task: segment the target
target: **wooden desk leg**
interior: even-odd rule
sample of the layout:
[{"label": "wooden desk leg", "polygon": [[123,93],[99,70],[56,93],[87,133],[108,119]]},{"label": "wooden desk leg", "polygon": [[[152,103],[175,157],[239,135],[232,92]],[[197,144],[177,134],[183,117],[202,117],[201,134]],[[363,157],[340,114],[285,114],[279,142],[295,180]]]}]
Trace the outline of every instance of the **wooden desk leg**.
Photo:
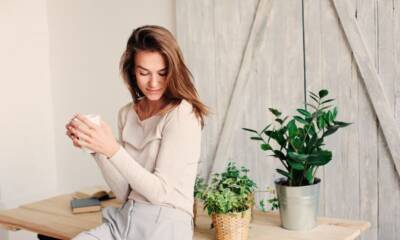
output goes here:
[{"label": "wooden desk leg", "polygon": [[37,236],[39,240],[61,240],[56,238],[46,236],[41,234],[38,234]]}]

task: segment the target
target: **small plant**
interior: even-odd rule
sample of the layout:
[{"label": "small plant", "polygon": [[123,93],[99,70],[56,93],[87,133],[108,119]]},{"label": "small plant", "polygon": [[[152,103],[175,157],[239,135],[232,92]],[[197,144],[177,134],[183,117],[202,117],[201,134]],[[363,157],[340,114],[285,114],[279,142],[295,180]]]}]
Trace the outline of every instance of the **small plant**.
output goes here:
[{"label": "small plant", "polygon": [[[273,211],[279,209],[279,202],[276,194],[276,190],[270,187],[267,187],[266,193],[267,191],[270,195],[270,198],[268,200],[269,205],[272,207],[269,209]],[[259,204],[262,211],[267,211],[266,209],[265,202],[264,200],[260,200]]]},{"label": "small plant", "polygon": [[248,209],[250,205],[250,196],[254,191],[257,185],[252,180],[248,178],[247,174],[249,170],[242,166],[239,170],[233,162],[229,162],[226,169],[222,174],[214,173],[211,177],[211,182],[202,196],[204,203],[204,209],[207,209],[208,214],[231,213],[242,212]]},{"label": "small plant", "polygon": [[206,185],[204,178],[200,177],[201,176],[196,176],[194,188],[194,198],[198,199],[202,199],[203,194],[207,186]]},{"label": "small plant", "polygon": [[[315,176],[318,168],[328,163],[332,158],[332,152],[323,148],[325,138],[336,132],[340,128],[347,127],[350,123],[335,120],[338,114],[337,107],[333,107],[327,103],[331,103],[335,99],[326,99],[329,90],[324,89],[319,91],[318,95],[310,91],[309,97],[313,100],[314,104],[306,104],[313,110],[308,112],[307,108],[301,108],[297,109],[298,114],[287,122],[288,116],[283,117],[281,111],[269,107],[269,111],[275,116],[275,122],[280,125],[276,127],[269,123],[261,132],[247,128],[242,129],[255,134],[250,139],[261,142],[260,146],[263,151],[271,152],[273,156],[279,159],[285,169],[276,169],[277,172],[286,178],[285,184],[289,186],[301,186],[310,185],[315,183]],[[272,139],[275,144],[271,144]]]}]

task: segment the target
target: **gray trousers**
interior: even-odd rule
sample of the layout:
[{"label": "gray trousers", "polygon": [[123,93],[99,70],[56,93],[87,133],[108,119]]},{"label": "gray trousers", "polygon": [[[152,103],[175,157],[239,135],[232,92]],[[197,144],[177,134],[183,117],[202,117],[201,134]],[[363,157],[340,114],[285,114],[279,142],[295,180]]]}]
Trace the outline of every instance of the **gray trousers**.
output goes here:
[{"label": "gray trousers", "polygon": [[191,240],[193,236],[193,224],[192,217],[187,213],[182,210],[169,207],[149,204],[136,202],[133,200],[128,200],[119,209],[111,206],[107,207],[102,210],[102,217],[103,223],[95,228],[82,232],[71,240],[161,240]]}]

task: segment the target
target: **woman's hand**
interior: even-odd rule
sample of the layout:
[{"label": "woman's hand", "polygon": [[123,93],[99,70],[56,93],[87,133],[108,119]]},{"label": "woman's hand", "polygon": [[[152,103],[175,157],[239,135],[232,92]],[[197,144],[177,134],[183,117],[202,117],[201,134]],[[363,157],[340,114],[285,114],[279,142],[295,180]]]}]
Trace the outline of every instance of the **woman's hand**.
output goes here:
[{"label": "woman's hand", "polygon": [[73,145],[80,148],[84,147],[96,152],[101,153],[108,157],[108,158],[114,155],[118,150],[120,146],[114,137],[111,129],[109,125],[105,122],[101,120],[99,126],[92,122],[88,119],[80,114],[76,114],[74,118],[66,125],[67,132],[66,133],[71,139],[73,141]]}]

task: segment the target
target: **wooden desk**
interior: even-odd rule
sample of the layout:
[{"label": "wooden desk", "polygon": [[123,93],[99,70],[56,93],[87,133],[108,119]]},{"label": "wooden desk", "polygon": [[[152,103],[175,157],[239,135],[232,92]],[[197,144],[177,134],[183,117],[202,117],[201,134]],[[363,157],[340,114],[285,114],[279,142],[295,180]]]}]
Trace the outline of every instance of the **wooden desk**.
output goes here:
[{"label": "wooden desk", "polygon": [[[93,228],[101,223],[101,212],[78,214],[72,214],[69,207],[69,202],[73,195],[67,194],[37,202],[23,205],[15,209],[0,211],[0,225],[9,230],[14,230],[23,229],[49,236],[62,239],[69,239],[81,232]],[[319,218],[319,224],[315,229],[305,232],[298,232],[290,231],[280,228],[280,222],[278,214],[269,212],[254,211],[254,217],[250,227],[249,240],[267,240],[271,239],[290,240],[320,239],[339,240],[349,240],[357,238],[361,233],[370,227],[369,222],[327,218]],[[194,235],[194,239],[199,240],[214,239],[214,230],[210,228],[210,218],[204,213],[200,207],[198,211],[197,225]],[[102,206],[111,206],[119,207],[122,203],[115,200],[102,201]]]}]

